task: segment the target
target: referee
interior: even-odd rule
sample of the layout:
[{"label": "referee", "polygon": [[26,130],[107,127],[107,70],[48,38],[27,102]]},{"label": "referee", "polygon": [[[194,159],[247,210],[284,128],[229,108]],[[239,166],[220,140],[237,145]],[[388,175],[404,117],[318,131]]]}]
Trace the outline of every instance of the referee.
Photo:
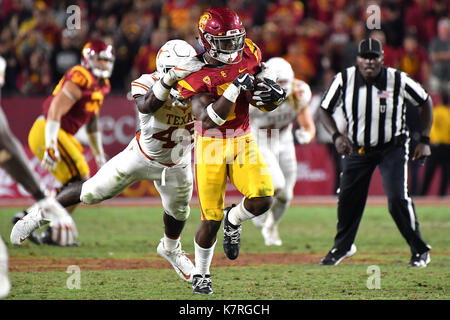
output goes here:
[{"label": "referee", "polygon": [[[414,205],[408,194],[407,179],[409,152],[409,134],[405,123],[406,101],[419,108],[421,138],[414,152],[413,160],[424,161],[431,153],[429,143],[429,134],[432,122],[433,105],[431,99],[425,90],[405,73],[392,68],[385,67],[382,46],[378,40],[371,38],[362,40],[359,44],[356,65],[337,74],[322,99],[320,111],[320,117],[326,129],[332,134],[334,144],[338,152],[343,155],[342,173],[338,198],[338,216],[337,231],[333,247],[326,256],[321,259],[320,265],[336,265],[343,259],[351,256],[357,251],[354,242],[367,199],[370,182],[374,170],[378,166],[381,173],[384,188],[388,198],[389,211],[401,233],[411,248],[412,256],[408,266],[415,267],[425,267],[430,260],[429,250],[432,248],[422,239]],[[339,132],[332,114],[342,106],[347,126],[346,132]]]}]

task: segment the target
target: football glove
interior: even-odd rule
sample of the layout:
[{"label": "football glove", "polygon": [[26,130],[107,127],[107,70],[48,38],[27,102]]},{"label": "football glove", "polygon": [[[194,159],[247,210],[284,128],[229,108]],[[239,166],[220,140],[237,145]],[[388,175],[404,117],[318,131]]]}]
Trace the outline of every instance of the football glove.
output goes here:
[{"label": "football glove", "polygon": [[280,105],[286,98],[286,91],[282,88],[274,81],[268,78],[264,78],[264,82],[257,82],[256,86],[258,90],[254,91],[253,100],[257,101],[257,106],[265,105],[270,104]]},{"label": "football glove", "polygon": [[45,148],[44,156],[42,161],[41,164],[44,168],[50,171],[54,170],[55,169],[57,164],[60,160],[60,155],[56,142],[51,142],[48,147]]},{"label": "football glove", "polygon": [[77,230],[75,223],[70,215],[53,197],[48,197],[43,200],[38,202],[38,206],[42,209],[42,218],[45,220],[50,221],[50,226],[52,230],[52,235],[51,233],[52,240],[62,246],[72,245],[78,235]]},{"label": "football glove", "polygon": [[240,92],[245,91],[249,91],[254,90],[254,80],[255,80],[254,76],[248,73],[243,73],[239,75],[234,79],[233,84],[237,88],[238,88]]},{"label": "football glove", "polygon": [[296,129],[294,133],[296,138],[300,145],[301,144],[308,144],[312,139],[311,134],[304,129],[305,128],[299,128],[301,129]]}]

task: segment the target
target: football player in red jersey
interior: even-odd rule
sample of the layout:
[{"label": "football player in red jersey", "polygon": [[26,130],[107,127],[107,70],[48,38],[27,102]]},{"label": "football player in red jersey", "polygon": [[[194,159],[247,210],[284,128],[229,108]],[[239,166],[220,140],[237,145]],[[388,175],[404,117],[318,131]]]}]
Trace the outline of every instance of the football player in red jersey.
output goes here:
[{"label": "football player in red jersey", "polygon": [[[73,67],[67,71],[55,88],[52,94],[44,102],[42,115],[37,118],[30,131],[28,139],[31,151],[42,161],[42,166],[49,170],[64,187],[73,182],[86,180],[90,177],[89,167],[82,153],[83,149],[81,143],[73,137],[84,123],[86,125],[91,149],[94,155],[98,168],[105,164],[105,159],[98,122],[98,115],[105,96],[110,92],[110,84],[108,79],[111,75],[115,58],[113,47],[100,40],[95,40],[85,44],[82,50],[82,63]],[[51,239],[45,236],[41,241],[52,243]],[[67,209],[72,212],[74,208]]]},{"label": "football player in red jersey", "polygon": [[[270,110],[276,108],[286,97],[284,90],[270,79],[263,79],[267,72],[262,70],[260,49],[249,39],[245,38],[245,29],[236,13],[224,6],[206,10],[198,22],[200,40],[205,50],[197,57],[207,64],[196,72],[177,82],[176,87],[182,98],[187,99],[192,98],[193,112],[196,118],[195,147],[196,161],[195,165],[196,181],[202,213],[202,220],[195,237],[195,273],[193,279],[193,292],[200,294],[213,294],[209,269],[212,259],[218,230],[224,215],[224,251],[228,258],[236,259],[239,252],[241,223],[267,211],[272,204],[273,188],[272,181],[266,164],[259,152],[255,141],[250,133],[249,120],[249,92],[253,91],[253,99],[265,109]],[[236,206],[224,208],[225,190],[228,176],[234,185],[244,196],[243,200]],[[164,101],[173,85],[163,78],[153,86],[153,96],[148,97],[149,101]],[[263,81],[256,85],[254,81],[257,74]]]}]

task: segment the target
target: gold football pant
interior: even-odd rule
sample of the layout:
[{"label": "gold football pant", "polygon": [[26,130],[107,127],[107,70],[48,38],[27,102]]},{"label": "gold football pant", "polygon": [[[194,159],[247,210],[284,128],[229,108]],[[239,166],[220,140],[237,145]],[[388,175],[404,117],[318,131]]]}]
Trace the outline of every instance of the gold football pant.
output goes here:
[{"label": "gold football pant", "polygon": [[[51,172],[56,179],[64,185],[75,178],[79,179],[89,177],[89,167],[82,153],[83,148],[79,141],[75,139],[73,135],[68,133],[62,129],[59,129],[58,136],[58,148],[61,159],[57,164],[55,169],[51,171]],[[30,131],[28,138],[29,146],[34,155],[42,161],[45,150],[45,131],[46,119],[39,117],[34,123]]]},{"label": "gold football pant", "polygon": [[229,178],[231,182],[236,188],[240,192],[247,198],[273,196],[274,192],[272,180],[266,163],[259,151],[256,142],[251,134],[248,134],[240,137],[223,139],[210,137],[203,137],[196,133],[195,152],[195,176],[198,195],[202,212],[202,220],[210,220],[221,221],[223,217],[224,202],[226,189],[227,179]]}]

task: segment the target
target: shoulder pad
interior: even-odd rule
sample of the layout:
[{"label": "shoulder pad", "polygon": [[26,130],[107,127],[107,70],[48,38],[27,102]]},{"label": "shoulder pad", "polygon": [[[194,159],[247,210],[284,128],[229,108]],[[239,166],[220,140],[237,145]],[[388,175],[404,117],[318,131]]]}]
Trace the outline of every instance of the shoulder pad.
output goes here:
[{"label": "shoulder pad", "polygon": [[131,82],[131,92],[132,96],[141,95],[145,95],[150,88],[154,85],[155,82],[159,80],[159,73],[155,72],[151,74],[144,74],[142,75],[137,79]]},{"label": "shoulder pad", "polygon": [[89,89],[93,83],[94,79],[92,75],[89,70],[84,67],[80,65],[76,65],[67,71],[66,75],[66,79],[69,80],[79,86],[80,88],[85,89]]}]

